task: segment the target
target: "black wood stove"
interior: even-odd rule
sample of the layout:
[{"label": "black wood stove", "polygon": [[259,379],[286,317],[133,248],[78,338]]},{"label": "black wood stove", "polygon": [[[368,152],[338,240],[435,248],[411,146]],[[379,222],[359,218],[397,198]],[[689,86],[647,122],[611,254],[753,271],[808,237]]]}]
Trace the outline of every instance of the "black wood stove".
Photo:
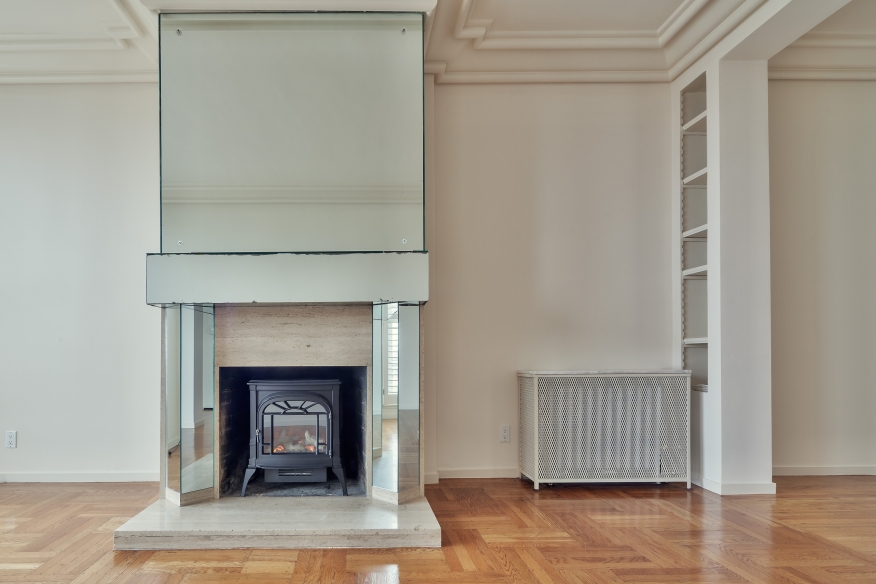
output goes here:
[{"label": "black wood stove", "polygon": [[344,496],[348,494],[340,450],[340,382],[335,380],[255,380],[248,383],[250,394],[250,446],[249,463],[244,476],[241,497],[245,496],[247,484],[257,469],[264,469],[266,482],[326,482],[327,468],[331,467],[341,484]]}]

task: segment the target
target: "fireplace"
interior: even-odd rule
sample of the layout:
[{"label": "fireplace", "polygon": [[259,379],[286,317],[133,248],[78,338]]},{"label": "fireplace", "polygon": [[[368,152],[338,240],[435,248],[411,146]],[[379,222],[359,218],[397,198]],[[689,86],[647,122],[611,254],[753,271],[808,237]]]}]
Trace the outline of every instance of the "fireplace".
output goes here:
[{"label": "fireplace", "polygon": [[[287,366],[245,367],[218,367],[217,420],[217,497],[343,496],[346,487],[350,496],[367,496],[368,461],[367,413],[368,367],[338,366]],[[341,481],[340,468],[347,482]]]},{"label": "fireplace", "polygon": [[344,497],[348,494],[341,454],[340,429],[342,425],[342,413],[340,405],[340,380],[257,380],[248,382],[250,420],[249,461],[243,480],[240,496],[245,496],[247,485],[257,469],[264,469],[266,482],[326,482],[327,468],[331,468],[340,482]]}]

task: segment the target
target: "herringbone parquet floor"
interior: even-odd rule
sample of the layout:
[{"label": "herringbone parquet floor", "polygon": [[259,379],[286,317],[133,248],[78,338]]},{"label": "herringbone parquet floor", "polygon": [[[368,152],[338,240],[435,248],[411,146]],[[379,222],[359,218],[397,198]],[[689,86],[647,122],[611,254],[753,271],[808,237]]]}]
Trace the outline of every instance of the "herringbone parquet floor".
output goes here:
[{"label": "herringbone parquet floor", "polygon": [[367,550],[112,552],[112,530],[155,499],[155,484],[0,484],[0,582],[159,584],[207,582],[283,584],[304,583],[470,582],[649,583],[701,582],[876,583],[876,477],[778,478],[778,496],[719,497],[697,488],[689,492],[677,486],[557,487],[534,493],[529,485],[516,480],[447,480],[427,488],[428,497],[443,528],[443,549]]}]

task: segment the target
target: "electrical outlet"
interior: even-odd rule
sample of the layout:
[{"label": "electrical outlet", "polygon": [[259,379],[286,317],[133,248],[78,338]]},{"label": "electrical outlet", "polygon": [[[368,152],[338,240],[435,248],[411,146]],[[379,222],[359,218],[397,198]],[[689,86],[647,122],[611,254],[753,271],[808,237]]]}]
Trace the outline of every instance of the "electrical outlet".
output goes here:
[{"label": "electrical outlet", "polygon": [[501,425],[500,428],[500,439],[499,437],[500,442],[510,442],[510,425]]},{"label": "electrical outlet", "polygon": [[17,448],[17,431],[6,431],[6,440],[5,444],[7,448]]}]

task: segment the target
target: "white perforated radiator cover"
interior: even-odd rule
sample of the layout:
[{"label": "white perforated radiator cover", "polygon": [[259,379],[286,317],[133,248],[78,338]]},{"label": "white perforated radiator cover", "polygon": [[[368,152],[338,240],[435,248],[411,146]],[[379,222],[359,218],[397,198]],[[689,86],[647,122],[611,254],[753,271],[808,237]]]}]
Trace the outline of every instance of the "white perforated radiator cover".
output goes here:
[{"label": "white perforated radiator cover", "polygon": [[569,482],[690,482],[690,373],[686,371],[540,372],[518,372],[520,440],[519,473],[533,480],[537,489],[540,483]]}]

